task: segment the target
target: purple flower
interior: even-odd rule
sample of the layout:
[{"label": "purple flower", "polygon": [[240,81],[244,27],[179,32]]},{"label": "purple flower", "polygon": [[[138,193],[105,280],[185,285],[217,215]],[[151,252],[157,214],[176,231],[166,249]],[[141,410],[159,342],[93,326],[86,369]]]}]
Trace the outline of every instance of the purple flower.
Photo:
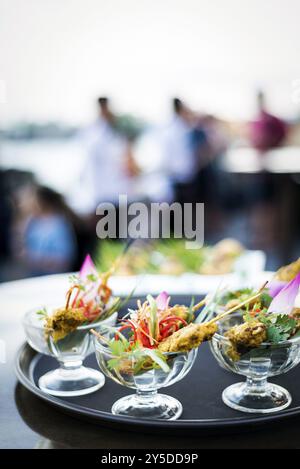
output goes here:
[{"label": "purple flower", "polygon": [[287,285],[287,282],[274,279],[270,281],[267,286],[269,295],[273,298]]},{"label": "purple flower", "polygon": [[79,273],[79,276],[82,281],[85,290],[81,293],[81,297],[85,303],[91,302],[95,302],[96,297],[97,298],[99,286],[100,286],[102,281],[92,260],[90,255],[88,254],[85,258]]},{"label": "purple flower", "polygon": [[84,280],[86,279],[88,275],[97,275],[97,271],[95,266],[92,260],[90,255],[88,254],[85,258],[79,273],[79,276]]},{"label": "purple flower", "polygon": [[268,312],[280,314],[290,314],[294,306],[295,300],[297,296],[299,291],[300,281],[300,273],[298,273],[296,277],[291,281],[285,285],[273,299],[269,307]]},{"label": "purple flower", "polygon": [[159,310],[163,310],[167,308],[170,300],[170,297],[167,292],[163,291],[157,296],[156,301],[157,309]]}]

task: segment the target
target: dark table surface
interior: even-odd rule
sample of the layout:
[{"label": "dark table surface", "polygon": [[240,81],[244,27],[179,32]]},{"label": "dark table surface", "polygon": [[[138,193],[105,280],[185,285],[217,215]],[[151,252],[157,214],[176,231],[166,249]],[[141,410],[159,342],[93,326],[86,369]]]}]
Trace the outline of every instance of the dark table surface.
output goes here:
[{"label": "dark table surface", "polygon": [[[62,413],[33,395],[26,389],[18,383],[14,373],[14,360],[16,352],[24,340],[24,336],[20,320],[25,309],[37,303],[37,297],[47,290],[47,294],[50,298],[54,293],[51,289],[52,282],[40,284],[36,281],[16,282],[0,286],[0,315],[1,319],[0,338],[1,351],[6,353],[0,355],[1,384],[0,389],[0,448],[102,448],[106,449],[121,448],[155,448],[159,449],[174,448],[199,448],[300,448],[300,418],[294,418],[263,427],[253,428],[249,431],[241,431],[208,435],[202,433],[190,435],[168,435],[136,433],[109,429],[97,424],[78,420]],[[19,295],[18,292],[24,291],[25,284],[27,294]]]}]

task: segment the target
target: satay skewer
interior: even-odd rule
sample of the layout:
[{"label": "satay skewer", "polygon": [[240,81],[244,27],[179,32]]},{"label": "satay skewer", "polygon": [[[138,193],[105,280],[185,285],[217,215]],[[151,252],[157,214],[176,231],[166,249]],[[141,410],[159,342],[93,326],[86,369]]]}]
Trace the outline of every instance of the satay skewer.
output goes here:
[{"label": "satay skewer", "polygon": [[[158,349],[163,352],[188,351],[192,348],[198,347],[203,341],[210,339],[217,329],[216,322],[244,306],[259,297],[266,286],[268,282],[265,282],[255,295],[253,295],[236,306],[225,312],[218,315],[209,321],[198,324],[192,323],[175,332],[158,344]],[[91,332],[103,341],[108,342],[108,340],[96,331],[92,329]],[[200,307],[198,303],[194,308],[198,309]],[[205,300],[199,303],[204,303]]]},{"label": "satay skewer", "polygon": [[198,303],[192,307],[192,311],[195,312],[202,306],[206,304],[207,298],[206,296],[204,299],[203,299]]},{"label": "satay skewer", "polygon": [[209,295],[206,295],[202,300],[192,307],[192,311],[195,312],[199,310],[202,306],[206,305],[209,300]]},{"label": "satay skewer", "polygon": [[205,324],[211,324],[216,322],[222,319],[235,311],[239,309],[243,306],[251,302],[260,296],[267,284],[268,282],[267,280],[258,291],[256,294],[250,297],[234,307],[218,315]]}]

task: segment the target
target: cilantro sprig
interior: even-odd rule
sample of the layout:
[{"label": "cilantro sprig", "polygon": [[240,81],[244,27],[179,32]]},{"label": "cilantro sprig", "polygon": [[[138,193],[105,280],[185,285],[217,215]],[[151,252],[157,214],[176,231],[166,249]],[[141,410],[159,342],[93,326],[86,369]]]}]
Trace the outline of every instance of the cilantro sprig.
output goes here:
[{"label": "cilantro sprig", "polygon": [[137,343],[130,343],[124,335],[119,332],[117,328],[107,327],[112,331],[114,328],[119,340],[112,339],[106,343],[113,357],[108,362],[108,366],[110,370],[118,372],[128,369],[135,375],[144,371],[155,368],[160,368],[165,372],[169,372],[169,367],[167,363],[167,360],[163,353],[156,349],[149,349],[141,346]]},{"label": "cilantro sprig", "polygon": [[[253,288],[244,288],[242,289],[226,292],[221,296],[220,303],[221,305],[225,305],[232,300],[238,300],[242,302],[246,300],[256,292]],[[261,293],[258,303],[258,306],[262,308],[267,308],[271,305],[272,297],[268,294],[267,290],[266,290]],[[246,310],[246,307],[242,308]]]},{"label": "cilantro sprig", "polygon": [[[297,320],[285,314],[277,314],[267,313],[266,308],[259,313],[255,316],[252,316],[248,310],[244,316],[244,320],[248,322],[252,321],[257,320],[262,323],[266,326],[267,341],[275,344],[286,340],[290,338],[295,332],[297,325]],[[255,310],[255,306],[253,309]]]},{"label": "cilantro sprig", "polygon": [[43,307],[43,308],[37,311],[36,313],[39,317],[40,320],[45,319],[48,317],[48,313],[46,307]]},{"label": "cilantro sprig", "polygon": [[287,315],[275,315],[275,318],[272,318],[270,322],[267,326],[267,337],[269,342],[276,343],[286,340],[291,336],[295,329],[297,325],[297,321],[295,319],[291,318]]}]

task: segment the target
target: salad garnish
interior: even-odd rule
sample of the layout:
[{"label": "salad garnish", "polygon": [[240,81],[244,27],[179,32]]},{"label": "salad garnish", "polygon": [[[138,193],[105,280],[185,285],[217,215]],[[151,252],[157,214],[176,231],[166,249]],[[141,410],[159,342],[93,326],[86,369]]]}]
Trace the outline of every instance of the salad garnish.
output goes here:
[{"label": "salad garnish", "polygon": [[45,322],[45,328],[46,338],[52,337],[54,342],[60,340],[80,326],[106,319],[121,306],[121,302],[120,298],[116,298],[112,299],[112,292],[107,283],[110,276],[113,272],[114,266],[108,271],[103,273],[98,272],[90,256],[91,255],[87,255],[78,276],[73,274],[70,278],[71,286],[67,292],[66,297],[66,302],[64,307],[56,309],[53,314],[49,316],[46,310],[41,310],[37,312]]},{"label": "salad garnish", "polygon": [[207,308],[207,303],[214,300],[206,298],[193,306],[193,300],[189,307],[182,305],[170,306],[170,297],[166,292],[162,292],[155,300],[150,294],[143,303],[138,299],[136,310],[130,309],[129,314],[122,319],[119,328],[107,328],[114,336],[110,339],[93,330],[90,331],[104,344],[112,356],[109,362],[109,367],[117,373],[136,374],[158,367],[166,371],[168,364],[168,360],[172,359],[172,354],[187,352],[198,347],[203,342],[211,339],[217,329],[217,323],[220,318],[234,311],[242,305],[258,297],[261,291],[241,304],[229,311],[213,318],[206,314],[198,314],[203,322],[194,322],[196,313],[205,303]]},{"label": "salad garnish", "polygon": [[271,344],[279,344],[284,341],[297,337],[300,333],[300,327],[299,308],[295,307],[295,301],[299,293],[300,277],[299,273],[295,278],[284,287],[272,300],[268,308],[262,307],[261,303],[257,303],[249,307],[243,317],[244,322],[229,329],[224,335],[229,338],[231,345],[228,350],[228,355],[234,360],[239,360],[241,356],[249,352],[251,349],[259,347],[264,342]]}]

